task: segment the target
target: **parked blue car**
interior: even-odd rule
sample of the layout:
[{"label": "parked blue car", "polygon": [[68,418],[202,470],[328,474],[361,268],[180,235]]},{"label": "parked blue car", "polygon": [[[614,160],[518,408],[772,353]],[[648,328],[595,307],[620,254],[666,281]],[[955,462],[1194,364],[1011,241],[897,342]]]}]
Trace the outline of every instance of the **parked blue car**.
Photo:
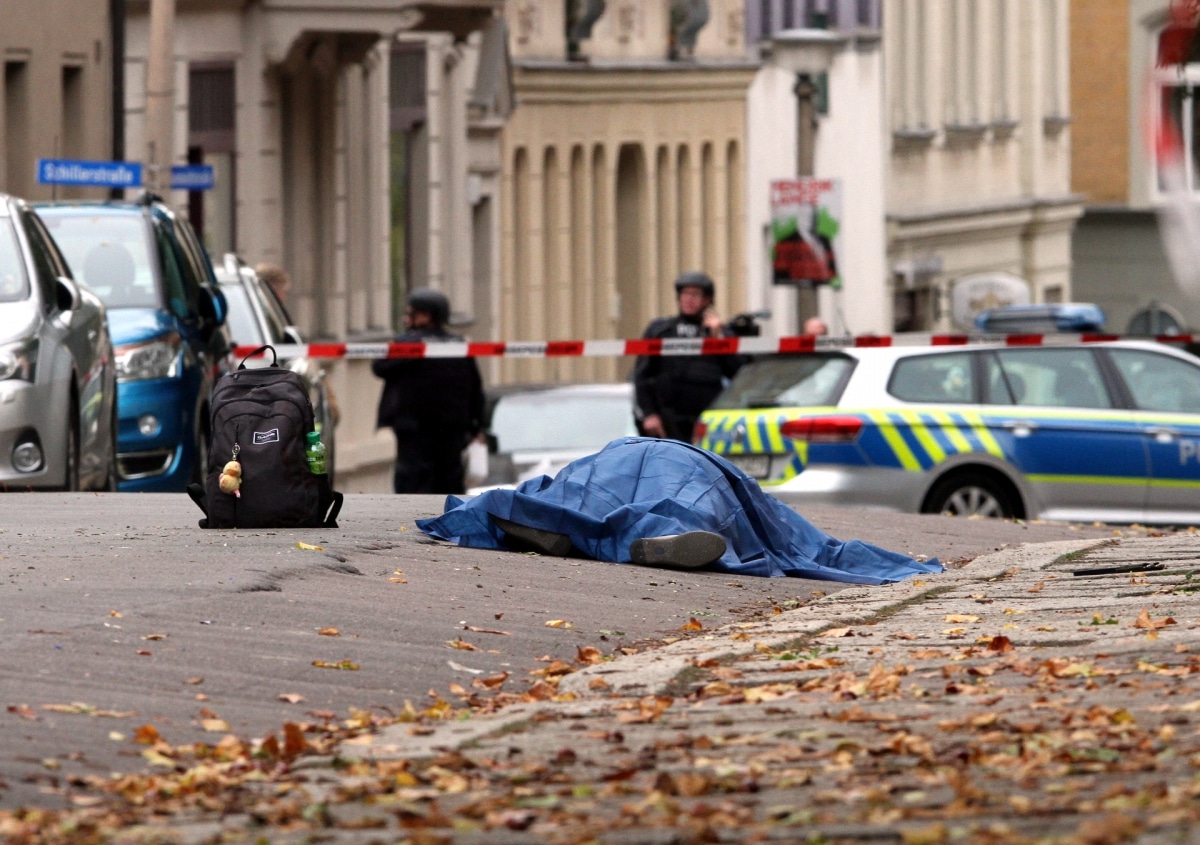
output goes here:
[{"label": "parked blue car", "polygon": [[231,345],[225,326],[226,307],[208,256],[191,225],[152,194],[135,201],[86,202],[37,204],[37,210],[77,277],[105,302],[117,366],[118,390],[118,491],[183,492],[190,481],[202,479],[207,463],[210,439],[208,402],[215,379],[229,366]]}]

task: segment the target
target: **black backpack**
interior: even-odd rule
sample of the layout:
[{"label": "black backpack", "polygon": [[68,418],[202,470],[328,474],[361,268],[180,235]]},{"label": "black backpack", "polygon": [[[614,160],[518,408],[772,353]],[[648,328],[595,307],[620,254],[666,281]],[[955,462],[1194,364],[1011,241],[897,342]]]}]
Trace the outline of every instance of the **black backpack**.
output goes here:
[{"label": "black backpack", "polygon": [[[278,528],[337,527],[336,519],[344,497],[334,490],[328,475],[313,475],[306,460],[306,433],[314,429],[314,413],[304,382],[298,373],[278,366],[273,346],[262,346],[246,358],[269,349],[274,357],[270,367],[247,369],[244,359],[235,371],[224,374],[213,389],[211,401],[212,444],[204,487],[194,482],[187,490],[207,516],[199,522],[201,528]],[[220,490],[222,472],[230,460],[240,463],[241,481],[236,493]]]}]

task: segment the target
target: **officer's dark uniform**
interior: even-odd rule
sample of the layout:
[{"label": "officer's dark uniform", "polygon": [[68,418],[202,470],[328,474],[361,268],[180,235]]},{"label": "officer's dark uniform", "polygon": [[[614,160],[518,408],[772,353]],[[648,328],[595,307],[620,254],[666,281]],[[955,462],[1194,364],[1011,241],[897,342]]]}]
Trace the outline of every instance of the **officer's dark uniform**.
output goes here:
[{"label": "officer's dark uniform", "polygon": [[[480,374],[474,358],[376,359],[372,364],[373,373],[385,380],[377,416],[377,427],[392,427],[397,443],[393,485],[395,493],[464,493],[465,485],[462,451],[482,427],[484,399]],[[439,327],[412,328],[396,337],[395,342],[427,343],[460,341],[464,339]]]},{"label": "officer's dark uniform", "polygon": [[[640,431],[642,420],[653,414],[660,415],[668,437],[690,443],[695,422],[721,391],[726,379],[733,376],[742,363],[742,357],[734,355],[688,355],[684,356],[642,356],[638,358],[634,372],[635,400],[635,417]],[[704,336],[702,316],[688,317],[679,315],[652,321],[643,334],[643,338],[699,338]]]}]

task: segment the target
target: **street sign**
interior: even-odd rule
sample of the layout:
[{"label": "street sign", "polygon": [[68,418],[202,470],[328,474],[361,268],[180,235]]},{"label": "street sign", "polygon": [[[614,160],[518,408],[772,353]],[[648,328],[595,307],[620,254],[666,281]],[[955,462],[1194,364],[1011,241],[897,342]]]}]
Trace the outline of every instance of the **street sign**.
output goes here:
[{"label": "street sign", "polygon": [[142,183],[142,167],[140,163],[109,161],[105,162],[62,159],[39,159],[37,166],[37,179],[40,184],[51,184],[121,188],[139,187]]},{"label": "street sign", "polygon": [[187,165],[185,166],[173,166],[171,170],[171,188],[178,190],[198,191],[212,189],[215,185],[215,176],[213,167],[209,165]]}]

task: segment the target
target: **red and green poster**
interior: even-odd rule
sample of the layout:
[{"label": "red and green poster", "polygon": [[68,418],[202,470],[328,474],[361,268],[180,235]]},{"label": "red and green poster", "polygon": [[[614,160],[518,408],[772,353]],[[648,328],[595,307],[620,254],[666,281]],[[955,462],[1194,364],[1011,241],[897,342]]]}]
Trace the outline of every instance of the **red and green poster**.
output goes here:
[{"label": "red and green poster", "polygon": [[778,284],[829,284],[840,287],[837,259],[842,205],[841,181],[836,179],[801,178],[788,180],[776,180],[771,183],[772,253],[773,281]]}]

